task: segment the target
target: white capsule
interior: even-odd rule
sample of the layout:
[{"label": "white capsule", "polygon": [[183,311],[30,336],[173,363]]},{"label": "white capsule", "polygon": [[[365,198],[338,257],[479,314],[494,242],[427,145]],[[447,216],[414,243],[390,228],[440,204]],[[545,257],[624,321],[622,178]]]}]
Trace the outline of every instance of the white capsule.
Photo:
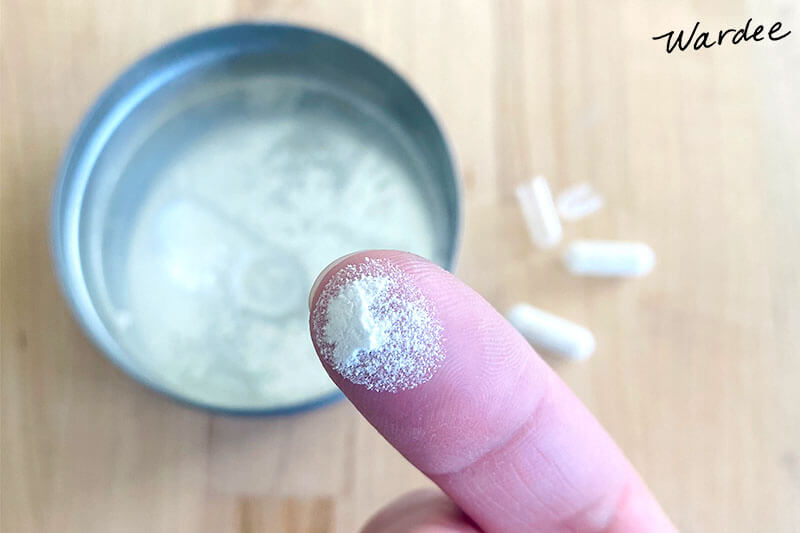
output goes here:
[{"label": "white capsule", "polygon": [[549,187],[545,178],[537,176],[528,184],[519,185],[516,189],[516,195],[521,207],[527,228],[531,239],[536,246],[543,249],[552,248],[560,242],[562,237],[562,229],[557,210],[552,197]]},{"label": "white capsule", "polygon": [[606,277],[636,277],[643,276],[651,272],[655,264],[655,254],[651,247],[644,243],[636,242],[589,240],[581,240],[571,243],[565,252],[563,258],[566,268],[573,274],[583,276]]},{"label": "white capsule", "polygon": [[580,360],[585,359],[593,354],[596,344],[594,336],[588,329],[542,310],[538,309],[527,304],[517,304],[507,313],[506,318],[535,348],[544,350],[571,359]]}]

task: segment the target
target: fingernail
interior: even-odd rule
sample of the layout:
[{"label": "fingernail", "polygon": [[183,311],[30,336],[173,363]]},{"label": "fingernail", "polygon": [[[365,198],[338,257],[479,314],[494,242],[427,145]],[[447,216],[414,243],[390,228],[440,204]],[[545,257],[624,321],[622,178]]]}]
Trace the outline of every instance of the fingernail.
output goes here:
[{"label": "fingernail", "polygon": [[311,309],[311,304],[320,284],[326,275],[334,268],[345,260],[361,252],[352,252],[337,259],[328,264],[320,273],[315,280],[309,293],[308,304],[309,312]]}]

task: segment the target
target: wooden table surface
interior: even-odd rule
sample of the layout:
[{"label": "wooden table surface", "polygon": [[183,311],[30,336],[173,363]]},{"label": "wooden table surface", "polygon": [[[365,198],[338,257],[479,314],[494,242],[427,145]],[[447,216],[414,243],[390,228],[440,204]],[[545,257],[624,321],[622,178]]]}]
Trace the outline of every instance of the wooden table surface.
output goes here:
[{"label": "wooden table surface", "polygon": [[[367,46],[410,78],[441,116],[457,151],[465,181],[466,229],[458,274],[501,310],[523,299],[590,326],[599,340],[596,356],[586,363],[556,363],[557,370],[617,439],[682,532],[800,532],[800,123],[800,13],[794,0],[429,1],[151,0],[2,0],[2,531],[7,532],[350,532],[394,496],[427,483],[345,402],[301,416],[270,419],[241,419],[213,416],[175,404],[139,386],[113,366],[87,341],[66,307],[53,276],[47,242],[49,196],[61,154],[76,123],[99,91],[140,54],[187,31],[234,20],[290,20],[330,30]],[[513,193],[514,185],[537,172],[548,176],[555,189],[588,180],[608,199],[602,212],[566,227],[566,237],[644,239],[658,252],[658,269],[644,280],[608,282],[569,277],[557,264],[557,254],[540,252],[530,246]],[[667,55],[656,35],[700,21],[711,31],[743,25],[749,17],[767,26],[778,20],[794,33],[780,42],[752,42]]]}]

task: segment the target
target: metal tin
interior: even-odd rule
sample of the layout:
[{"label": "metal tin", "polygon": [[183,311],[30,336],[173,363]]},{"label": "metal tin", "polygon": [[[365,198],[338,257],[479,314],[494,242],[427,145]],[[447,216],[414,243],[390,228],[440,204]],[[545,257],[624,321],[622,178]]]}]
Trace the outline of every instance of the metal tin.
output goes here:
[{"label": "metal tin", "polygon": [[[277,408],[245,407],[221,407],[212,402],[188,400],[138,366],[119,339],[95,287],[103,283],[103,270],[118,254],[84,229],[96,223],[93,205],[110,195],[109,190],[123,188],[127,199],[122,208],[135,207],[141,185],[139,180],[109,179],[112,173],[102,171],[108,160],[137,157],[135,151],[147,142],[147,129],[142,124],[169,108],[167,104],[197,97],[198,86],[210,90],[198,73],[214,71],[216,81],[243,71],[281,69],[297,76],[323,79],[351,98],[363,99],[380,108],[411,141],[414,150],[431,178],[427,184],[442,200],[442,211],[436,214],[444,230],[440,263],[451,270],[457,254],[461,222],[460,184],[454,160],[443,132],[428,108],[410,86],[388,66],[358,46],[319,31],[284,24],[237,24],[195,33],[168,44],[140,60],[124,73],[100,96],[79,127],[64,158],[53,195],[51,237],[52,250],[56,273],[71,308],[90,338],[111,360],[139,382],[178,401],[209,410],[232,414],[280,414],[300,411],[326,404],[342,396],[338,392],[300,404]],[[116,222],[103,220],[104,224],[126,225],[125,217]],[[190,135],[188,131],[174,131],[171,135]]]}]

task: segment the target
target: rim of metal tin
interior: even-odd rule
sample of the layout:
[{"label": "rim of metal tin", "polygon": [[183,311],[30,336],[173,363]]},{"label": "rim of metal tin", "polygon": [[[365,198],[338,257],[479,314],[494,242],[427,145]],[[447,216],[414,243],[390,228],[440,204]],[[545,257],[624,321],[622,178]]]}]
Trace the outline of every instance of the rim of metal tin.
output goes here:
[{"label": "rim of metal tin", "polygon": [[[186,398],[149,378],[127,362],[126,352],[109,331],[96,309],[84,277],[78,241],[81,209],[68,209],[72,205],[82,206],[86,186],[97,159],[113,132],[134,108],[165,84],[198,67],[219,59],[265,48],[278,37],[274,33],[295,32],[323,39],[349,47],[385,71],[413,95],[421,109],[431,120],[442,142],[453,179],[456,201],[454,205],[455,223],[447,269],[453,272],[460,247],[463,220],[461,175],[448,136],[430,106],[408,81],[384,61],[359,45],[327,32],[308,27],[283,23],[238,23],[209,28],[188,34],[166,43],[138,60],[115,79],[96,99],[76,130],[62,159],[51,200],[50,245],[55,273],[62,291],[74,315],[87,335],[103,354],[132,379],[180,404],[218,414],[249,416],[284,415],[312,410],[342,399],[344,395],[338,390],[313,400],[286,407],[226,407]],[[196,48],[207,48],[202,41],[219,38],[228,34],[232,37],[239,32],[261,32],[265,40],[264,46],[239,47],[233,38],[225,45],[197,53]],[[71,245],[64,241],[73,239],[77,242]]]}]

